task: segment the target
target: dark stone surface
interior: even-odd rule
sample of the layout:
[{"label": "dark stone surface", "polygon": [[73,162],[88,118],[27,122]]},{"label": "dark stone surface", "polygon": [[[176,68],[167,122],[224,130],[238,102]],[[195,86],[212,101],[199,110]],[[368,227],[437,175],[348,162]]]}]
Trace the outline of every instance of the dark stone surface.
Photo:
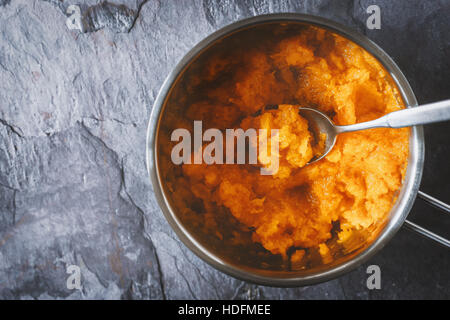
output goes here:
[{"label": "dark stone surface", "polygon": [[[450,251],[403,229],[380,253],[363,266],[341,278],[311,287],[287,289],[271,288],[253,285],[228,277],[205,264],[187,249],[170,229],[155,201],[145,167],[145,140],[147,121],[156,95],[165,77],[174,65],[193,45],[218,28],[245,17],[274,12],[301,12],[323,16],[355,28],[372,39],[393,57],[408,78],[420,103],[450,98],[450,21],[450,1],[389,0],[377,1],[224,0],[184,1],[102,1],[13,0],[0,3],[0,298],[42,299],[63,298],[140,298],[155,299],[170,298],[255,299],[259,298],[290,299],[345,299],[450,298]],[[426,126],[426,159],[422,190],[448,202],[450,198],[450,123]],[[450,237],[450,219],[418,200],[409,218]],[[82,32],[66,28],[66,10],[70,4],[79,4],[88,26]],[[66,286],[66,267],[72,264],[80,265],[82,274],[82,290],[69,290]],[[382,289],[370,291],[366,286],[366,266],[378,264],[382,272]],[[368,16],[365,10],[371,4],[380,5],[382,20],[381,30],[367,30],[364,24]]]}]

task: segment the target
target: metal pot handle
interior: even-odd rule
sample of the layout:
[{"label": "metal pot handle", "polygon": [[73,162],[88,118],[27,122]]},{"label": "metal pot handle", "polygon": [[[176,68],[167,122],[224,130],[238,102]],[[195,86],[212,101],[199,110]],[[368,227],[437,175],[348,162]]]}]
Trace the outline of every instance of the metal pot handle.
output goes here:
[{"label": "metal pot handle", "polygon": [[[450,240],[444,238],[416,224],[408,220],[405,220],[404,226],[408,229],[413,231],[425,237],[435,241],[444,246],[450,249]],[[418,191],[418,196],[423,200],[432,206],[439,209],[445,213],[450,214],[450,205],[447,204],[423,192]]]}]

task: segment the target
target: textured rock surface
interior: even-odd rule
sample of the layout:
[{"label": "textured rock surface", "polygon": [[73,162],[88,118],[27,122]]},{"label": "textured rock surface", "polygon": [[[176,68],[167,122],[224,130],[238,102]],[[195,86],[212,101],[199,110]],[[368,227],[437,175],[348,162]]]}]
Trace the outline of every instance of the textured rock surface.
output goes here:
[{"label": "textured rock surface", "polygon": [[[337,299],[348,298],[450,298],[450,255],[448,250],[403,229],[383,250],[364,266],[336,280],[306,288],[282,289],[257,286],[233,279],[209,267],[182,245],[166,222],[153,196],[145,166],[145,140],[147,120],[159,87],[176,62],[195,44],[210,33],[227,24],[246,17],[273,12],[301,12],[324,16],[357,29],[371,38],[391,55],[410,81],[420,103],[450,98],[450,43],[449,24],[450,1],[324,1],[276,0],[170,1],[114,1],[2,0],[0,4],[0,298],[112,298],[224,298],[247,299],[263,298],[288,299],[319,298]],[[422,190],[449,202],[450,198],[450,169],[448,165],[450,133],[450,125],[445,123],[426,128],[427,155]],[[449,236],[450,221],[418,200],[410,218]],[[366,266],[377,263],[382,269],[382,290],[370,291],[366,288]],[[364,25],[368,15],[365,11],[370,4],[379,4],[383,21],[381,30],[367,30]],[[82,274],[82,290],[69,290],[66,286],[66,267],[73,264],[80,265]],[[80,5],[84,23],[82,31],[67,29],[67,8],[72,4]]]}]

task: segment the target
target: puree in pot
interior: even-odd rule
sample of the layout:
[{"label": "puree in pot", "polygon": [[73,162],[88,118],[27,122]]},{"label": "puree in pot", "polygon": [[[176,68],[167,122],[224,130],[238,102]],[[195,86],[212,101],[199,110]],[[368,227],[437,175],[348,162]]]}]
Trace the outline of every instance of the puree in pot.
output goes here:
[{"label": "puree in pot", "polygon": [[[260,245],[267,252],[295,262],[303,261],[309,252],[315,252],[325,264],[334,260],[336,246],[350,249],[354,236],[370,238],[386,221],[403,181],[407,165],[409,129],[393,129],[381,128],[339,135],[331,153],[317,163],[304,165],[321,151],[321,142],[315,142],[308,129],[308,122],[297,113],[300,106],[319,109],[330,116],[337,125],[346,125],[371,120],[404,107],[396,87],[389,75],[379,62],[363,49],[343,37],[322,29],[308,26],[295,33],[281,33],[259,44],[236,46],[228,50],[214,50],[184,75],[184,79],[175,91],[162,120],[162,132],[159,139],[160,171],[173,204],[184,221],[200,233],[208,233],[220,241],[238,245],[249,242]],[[208,128],[279,129],[279,169],[275,175],[261,175],[258,169],[266,164],[259,153],[258,164],[232,165],[185,164],[176,166],[170,162],[170,152],[175,143],[170,141],[170,133],[177,128],[192,129],[193,120],[203,120],[203,130]],[[234,226],[235,231],[226,231],[223,225]]]}]

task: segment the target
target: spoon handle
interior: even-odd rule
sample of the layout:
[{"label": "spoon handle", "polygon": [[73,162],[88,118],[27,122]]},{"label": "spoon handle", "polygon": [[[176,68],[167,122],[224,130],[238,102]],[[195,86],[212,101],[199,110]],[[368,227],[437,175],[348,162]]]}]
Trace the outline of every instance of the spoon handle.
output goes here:
[{"label": "spoon handle", "polygon": [[386,114],[388,126],[393,128],[397,128],[415,125],[426,124],[430,123],[443,121],[450,120],[450,100],[446,100],[442,101],[428,104],[413,108],[411,108],[393,112],[387,115]]},{"label": "spoon handle", "polygon": [[398,128],[410,126],[419,125],[443,121],[450,120],[450,100],[445,100],[443,101],[427,104],[416,107],[401,110],[390,113],[380,118],[371,121],[359,123],[353,125],[343,126],[336,126],[337,133],[350,132],[373,128],[382,127]]}]

